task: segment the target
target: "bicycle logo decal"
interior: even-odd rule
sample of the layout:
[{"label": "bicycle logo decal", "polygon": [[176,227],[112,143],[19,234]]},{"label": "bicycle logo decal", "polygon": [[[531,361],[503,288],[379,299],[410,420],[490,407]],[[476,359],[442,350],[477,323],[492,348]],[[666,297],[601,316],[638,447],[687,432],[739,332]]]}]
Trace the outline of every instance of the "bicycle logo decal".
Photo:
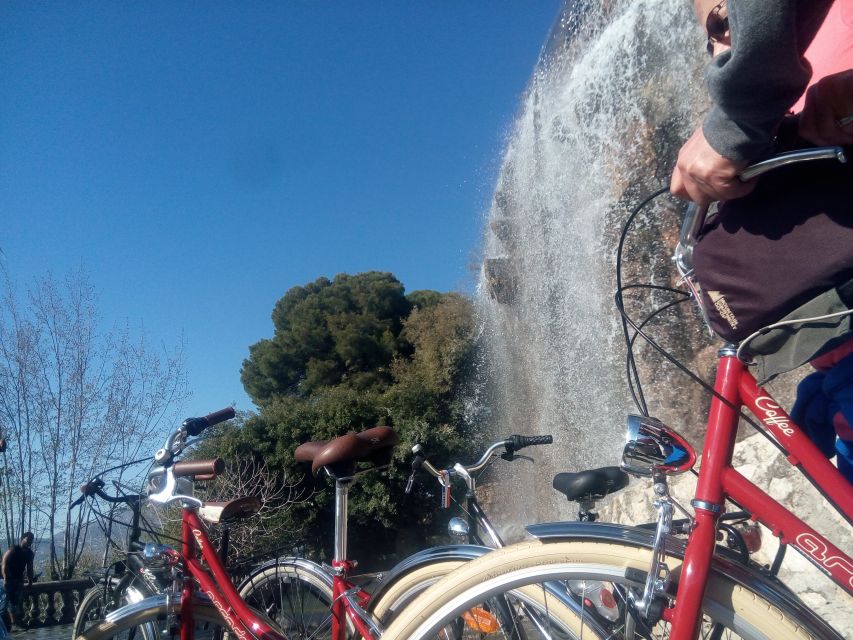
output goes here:
[{"label": "bicycle logo decal", "polygon": [[[241,640],[247,640],[247,633],[233,616],[230,612],[229,608],[225,607],[213,590],[208,590],[207,594],[228,625]],[[203,537],[201,531],[197,529],[192,529],[192,533],[200,549],[203,550],[204,546],[202,541]]]},{"label": "bicycle logo decal", "polygon": [[760,396],[755,401],[755,406],[759,409],[764,412],[765,417],[761,419],[763,423],[769,427],[776,426],[787,436],[793,436],[794,430],[790,425],[790,418],[773,399],[767,396]]},{"label": "bicycle logo decal", "polygon": [[213,590],[208,590],[206,592],[224,620],[228,625],[241,640],[246,640],[248,635],[246,631],[234,618],[228,608],[226,608],[214,592]]},{"label": "bicycle logo decal", "polygon": [[192,532],[195,539],[200,549],[200,550],[204,550],[204,546],[202,540],[202,534],[199,530],[195,529],[192,529]]},{"label": "bicycle logo decal", "polygon": [[796,538],[796,544],[807,554],[816,561],[823,567],[831,573],[833,569],[837,567],[849,574],[848,582],[853,587],[853,565],[846,559],[840,556],[834,555],[829,555],[829,550],[827,544],[817,537],[810,533],[801,533]]}]

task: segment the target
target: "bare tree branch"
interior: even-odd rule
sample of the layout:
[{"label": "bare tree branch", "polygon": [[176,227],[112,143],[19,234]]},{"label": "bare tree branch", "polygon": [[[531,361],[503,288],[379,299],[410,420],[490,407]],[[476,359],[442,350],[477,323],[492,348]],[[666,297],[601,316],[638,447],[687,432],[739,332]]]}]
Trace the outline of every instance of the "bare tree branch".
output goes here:
[{"label": "bare tree branch", "polygon": [[[27,291],[26,305],[20,305],[12,281],[6,276],[4,304],[0,312],[0,435],[8,440],[8,451],[2,456],[3,472],[0,476],[0,512],[8,544],[13,542],[27,529],[48,537],[51,575],[70,578],[84,550],[89,520],[88,508],[69,510],[81,484],[103,469],[130,461],[171,423],[177,420],[180,405],[187,395],[181,346],[173,350],[151,351],[143,335],[136,337],[127,325],[118,331],[102,332],[97,312],[95,292],[82,269],[59,282],[48,275]],[[112,476],[120,480],[127,479],[127,470],[119,469]]]}]

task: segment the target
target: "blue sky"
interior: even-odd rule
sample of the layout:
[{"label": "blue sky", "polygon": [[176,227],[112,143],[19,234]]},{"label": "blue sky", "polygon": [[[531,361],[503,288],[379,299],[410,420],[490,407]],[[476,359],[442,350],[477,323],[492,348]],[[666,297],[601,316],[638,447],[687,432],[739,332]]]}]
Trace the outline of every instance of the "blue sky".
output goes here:
[{"label": "blue sky", "polygon": [[98,291],[103,327],[129,322],[158,343],[174,344],[183,336],[191,397],[186,415],[201,414],[235,402],[239,410],[253,408],[239,382],[239,369],[251,343],[272,335],[272,306],[290,287],[342,272],[392,271],[409,290],[426,289],[472,291],[478,242],[505,140],[536,60],[560,2],[403,2],[38,2],[6,0],[0,6],[0,257],[16,282],[25,283],[48,272],[60,276],[82,264]]}]

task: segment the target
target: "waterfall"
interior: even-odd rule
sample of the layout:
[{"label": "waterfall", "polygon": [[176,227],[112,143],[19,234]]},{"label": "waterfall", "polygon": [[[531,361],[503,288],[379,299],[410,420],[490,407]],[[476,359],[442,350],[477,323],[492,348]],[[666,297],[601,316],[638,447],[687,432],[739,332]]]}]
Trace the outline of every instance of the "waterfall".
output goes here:
[{"label": "waterfall", "polygon": [[[495,490],[507,492],[494,503],[507,505],[501,519],[521,523],[576,516],[549,485],[555,472],[619,463],[626,414],[633,410],[627,390],[621,326],[613,303],[615,248],[621,223],[640,197],[666,183],[680,143],[689,135],[703,107],[701,85],[703,54],[701,36],[689,4],[667,0],[598,1],[568,1],[552,32],[530,82],[507,145],[485,229],[482,271],[477,295],[485,342],[488,385],[488,429],[493,435],[553,433],[555,445],[529,451],[539,462],[534,468],[521,462],[501,466],[502,477]],[[660,269],[650,262],[640,266],[653,278]]]}]

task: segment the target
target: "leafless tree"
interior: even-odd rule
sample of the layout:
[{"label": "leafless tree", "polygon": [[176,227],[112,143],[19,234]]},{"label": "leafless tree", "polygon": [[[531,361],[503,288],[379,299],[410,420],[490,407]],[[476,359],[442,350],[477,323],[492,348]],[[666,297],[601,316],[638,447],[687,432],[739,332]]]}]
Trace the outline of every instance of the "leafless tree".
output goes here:
[{"label": "leafless tree", "polygon": [[[71,511],[70,504],[77,498],[80,484],[104,469],[130,461],[177,419],[177,411],[187,392],[180,348],[159,355],[148,347],[143,337],[133,337],[129,328],[101,333],[94,291],[82,270],[59,282],[49,277],[42,278],[27,292],[25,309],[18,302],[15,289],[7,277],[4,310],[0,311],[0,428],[8,440],[6,483],[0,496],[7,539],[11,543],[22,529],[45,532],[49,540],[50,571],[54,577],[70,578],[84,549],[88,528],[87,505]],[[117,470],[115,478],[122,479],[125,470]]]},{"label": "leafless tree", "polygon": [[17,542],[25,531],[41,532],[45,529],[38,501],[39,489],[44,477],[34,439],[38,401],[35,386],[32,382],[37,375],[37,348],[34,338],[35,330],[31,322],[21,314],[15,297],[7,287],[2,303],[2,321],[0,325],[0,418],[2,436],[6,443],[2,456],[2,468],[0,472],[3,530],[8,547]]},{"label": "leafless tree", "polygon": [[[285,478],[282,472],[271,470],[266,463],[246,456],[237,456],[226,461],[225,472],[213,480],[195,484],[195,495],[206,502],[225,501],[251,496],[259,499],[261,506],[256,515],[230,524],[229,563],[238,564],[249,558],[264,554],[281,546],[294,531],[289,530],[280,514],[292,504],[306,501],[311,497],[298,487],[298,481],[293,482]],[[173,537],[180,537],[180,512],[177,507],[159,508],[157,516],[162,532]],[[207,529],[213,538],[221,537],[222,526],[210,524]]]},{"label": "leafless tree", "polygon": [[204,484],[199,492],[207,501],[226,501],[241,497],[252,496],[259,499],[261,507],[257,514],[231,526],[230,536],[231,558],[238,561],[251,555],[264,552],[277,546],[292,532],[287,529],[279,515],[281,510],[294,503],[307,500],[306,494],[298,488],[298,482],[289,482],[280,471],[274,472],[263,462],[247,457],[238,456],[226,462],[225,472],[214,480]]}]

